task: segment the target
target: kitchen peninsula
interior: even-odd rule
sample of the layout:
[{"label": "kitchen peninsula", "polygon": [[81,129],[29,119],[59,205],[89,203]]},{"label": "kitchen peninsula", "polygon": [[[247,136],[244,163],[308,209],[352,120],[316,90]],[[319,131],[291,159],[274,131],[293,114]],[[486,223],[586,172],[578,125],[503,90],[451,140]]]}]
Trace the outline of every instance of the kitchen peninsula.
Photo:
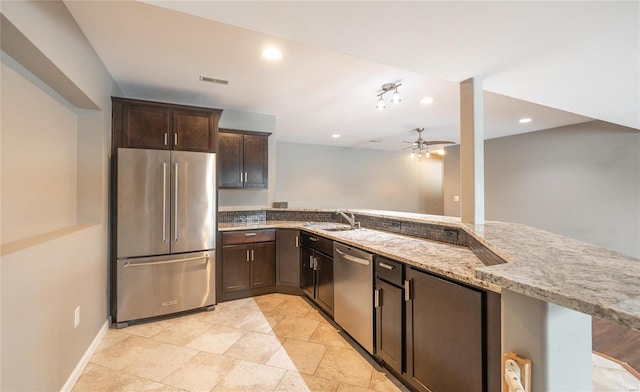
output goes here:
[{"label": "kitchen peninsula", "polygon": [[[333,210],[313,209],[262,209],[250,211],[220,211],[219,231],[264,229],[269,228],[302,230],[377,254],[461,283],[502,294],[502,350],[520,351],[534,358],[534,383],[544,391],[549,379],[557,380],[558,361],[575,357],[576,366],[589,369],[577,373],[590,382],[590,357],[591,349],[590,314],[640,331],[640,260],[572,239],[520,224],[489,222],[483,225],[462,224],[460,218],[409,213],[372,210],[352,210],[363,229],[340,231],[325,230],[341,222]],[[524,341],[541,351],[535,354],[530,352]],[[567,333],[576,338],[566,347]]]},{"label": "kitchen peninsula", "polygon": [[[640,260],[576,240],[523,225],[499,222],[488,222],[483,225],[461,224],[459,218],[421,214],[371,210],[353,210],[358,221],[372,218],[382,222],[396,222],[419,223],[460,229],[476,240],[487,250],[500,257],[505,262],[487,266],[469,251],[434,242],[372,230],[329,232],[322,230],[321,225],[304,225],[308,220],[296,217],[308,218],[319,212],[331,216],[334,210],[322,210],[265,209],[246,212],[235,222],[230,222],[231,218],[220,219],[219,231],[264,228],[298,228],[322,234],[327,237],[390,257],[396,258],[475,285],[497,291],[502,288],[614,322],[640,331]],[[432,260],[433,265],[421,261],[447,258],[456,255],[455,261],[442,265]],[[415,249],[418,244],[429,244],[421,249]],[[223,210],[222,214],[232,214]]]}]

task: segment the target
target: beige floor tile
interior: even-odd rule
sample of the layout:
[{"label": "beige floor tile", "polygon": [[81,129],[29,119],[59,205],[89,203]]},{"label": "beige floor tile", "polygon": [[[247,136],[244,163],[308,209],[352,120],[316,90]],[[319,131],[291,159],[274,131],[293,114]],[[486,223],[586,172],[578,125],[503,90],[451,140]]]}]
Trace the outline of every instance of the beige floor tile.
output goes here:
[{"label": "beige floor tile", "polygon": [[275,388],[274,392],[336,392],[338,387],[338,382],[292,371],[288,371]]},{"label": "beige floor tile", "polygon": [[211,324],[205,322],[194,318],[187,318],[182,320],[176,320],[168,327],[152,337],[152,339],[181,346],[186,345],[211,327]]},{"label": "beige floor tile", "polygon": [[168,327],[172,324],[172,319],[166,319],[162,320],[129,326],[120,330],[122,332],[130,335],[134,335],[144,337],[151,337],[155,335]]},{"label": "beige floor tile", "polygon": [[273,329],[277,323],[286,317],[285,315],[275,313],[264,313],[257,311],[251,311],[243,318],[235,324],[235,328],[256,332],[273,334]]},{"label": "beige floor tile", "polygon": [[218,354],[221,354],[234,344],[239,339],[244,335],[243,331],[237,329],[214,325],[189,343],[185,347]]},{"label": "beige floor tile", "polygon": [[122,332],[116,329],[110,328],[112,329],[108,329],[106,333],[98,347],[97,346],[96,352],[99,352],[125,339],[131,335]]},{"label": "beige floor tile", "polygon": [[162,382],[171,386],[192,392],[209,391],[223,379],[240,361],[216,354],[200,352],[190,359],[178,369],[165,378]]},{"label": "beige floor tile", "polygon": [[273,328],[273,332],[278,336],[301,340],[308,340],[315,331],[320,323],[318,321],[297,317],[286,317]]},{"label": "beige floor tile", "polygon": [[409,392],[409,390],[395,379],[391,376],[387,376],[387,374],[383,371],[378,371],[374,369],[372,373],[369,389],[379,392]]},{"label": "beige floor tile", "polygon": [[221,309],[219,308],[206,314],[202,316],[201,320],[211,324],[225,326],[234,328],[240,323],[248,316],[252,314],[254,311],[248,309],[244,309],[240,308],[233,308]]},{"label": "beige floor tile", "polygon": [[219,304],[213,312],[200,312],[133,326],[118,330],[110,329],[75,386],[73,391],[139,391],[143,390],[172,391],[182,390],[195,391],[271,391],[275,388],[279,391],[357,392],[368,391],[385,392],[398,391],[383,373],[374,369],[320,313],[301,297],[276,293]]},{"label": "beige floor tile", "polygon": [[246,309],[251,310],[263,312],[270,312],[274,310],[280,304],[286,300],[283,298],[274,297],[269,295],[262,295],[264,296],[253,297],[253,302],[249,302],[242,306],[242,309]]},{"label": "beige floor tile", "polygon": [[321,313],[317,310],[312,308],[308,313],[303,316],[303,317],[321,322],[328,322],[326,317]]},{"label": "beige floor tile", "polygon": [[352,347],[342,335],[330,324],[325,322],[326,323],[320,323],[318,327],[314,332],[309,339],[310,342],[318,343],[330,346],[348,349],[352,349]]},{"label": "beige floor tile", "polygon": [[121,369],[129,365],[136,360],[140,358],[154,348],[162,344],[162,343],[146,338],[135,336],[128,336],[128,337],[95,354],[90,361],[90,362],[113,369]]},{"label": "beige floor tile", "polygon": [[247,332],[227,350],[223,354],[230,357],[262,364],[266,363],[281,346],[281,339],[274,335],[251,332]]},{"label": "beige floor tile", "polygon": [[261,392],[272,391],[280,381],[286,370],[245,361],[241,361],[212,391],[219,392],[234,392],[238,391],[247,392]]},{"label": "beige floor tile", "polygon": [[270,312],[274,313],[278,313],[283,314],[287,316],[298,317],[303,317],[313,309],[305,300],[300,297],[293,297],[295,298],[290,298],[283,301]]},{"label": "beige floor tile", "polygon": [[161,345],[151,350],[127,367],[126,370],[128,373],[156,381],[160,381],[176,370],[199,352],[193,349],[162,343]]},{"label": "beige floor tile", "polygon": [[314,375],[320,377],[339,381],[339,382],[364,388],[368,388],[370,383],[373,367],[358,353],[354,350],[345,349],[334,347],[328,347],[327,351],[319,365]]},{"label": "beige floor tile", "polygon": [[340,383],[338,387],[337,392],[373,392],[369,389],[360,387],[348,384]]},{"label": "beige floor tile", "polygon": [[268,361],[267,365],[273,366],[311,375],[313,374],[325,353],[327,349],[326,345],[291,339],[287,339],[282,345]]},{"label": "beige floor tile", "polygon": [[249,303],[254,301],[253,298],[242,298],[244,299],[240,299],[229,301],[218,303],[216,306],[216,310],[222,310],[226,311],[227,310],[238,309]]},{"label": "beige floor tile", "polygon": [[156,382],[131,375],[118,370],[111,369],[90,363],[86,367],[78,381],[73,387],[72,392],[101,392],[124,391],[178,391],[178,389]]}]

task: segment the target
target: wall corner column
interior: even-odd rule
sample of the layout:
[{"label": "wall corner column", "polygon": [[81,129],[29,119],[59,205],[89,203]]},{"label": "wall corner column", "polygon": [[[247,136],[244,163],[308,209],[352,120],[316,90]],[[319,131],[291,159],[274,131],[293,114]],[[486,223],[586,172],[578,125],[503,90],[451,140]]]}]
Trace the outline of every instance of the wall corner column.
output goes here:
[{"label": "wall corner column", "polygon": [[461,141],[460,147],[461,211],[461,219],[463,223],[484,224],[485,217],[484,210],[484,122],[482,81],[476,78],[470,78],[460,83],[460,126]]}]

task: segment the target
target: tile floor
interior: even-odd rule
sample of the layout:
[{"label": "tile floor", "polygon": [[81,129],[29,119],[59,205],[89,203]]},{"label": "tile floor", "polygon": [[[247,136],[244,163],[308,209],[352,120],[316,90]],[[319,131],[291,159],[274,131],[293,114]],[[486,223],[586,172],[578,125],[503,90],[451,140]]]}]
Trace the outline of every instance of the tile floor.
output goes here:
[{"label": "tile floor", "polygon": [[301,297],[279,294],[268,295],[220,303],[213,312],[202,312],[180,317],[132,326],[119,330],[110,328],[72,391],[154,391],[281,391],[384,392],[407,391],[404,387],[377,365],[364,357],[313,307]]},{"label": "tile floor", "polygon": [[[110,328],[72,391],[211,391],[300,392],[304,391],[359,392],[375,391],[380,392],[408,391],[398,381],[354,348],[317,310],[301,297],[279,294],[261,296],[222,303],[213,312],[204,312],[133,326],[119,330]],[[640,382],[619,365],[593,354],[593,391],[628,391],[640,392]]]}]

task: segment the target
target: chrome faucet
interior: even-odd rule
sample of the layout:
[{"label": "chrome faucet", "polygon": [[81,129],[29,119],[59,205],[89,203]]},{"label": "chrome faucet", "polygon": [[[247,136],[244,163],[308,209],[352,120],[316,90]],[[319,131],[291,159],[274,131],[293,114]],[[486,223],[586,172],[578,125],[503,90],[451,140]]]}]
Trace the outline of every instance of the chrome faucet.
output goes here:
[{"label": "chrome faucet", "polygon": [[[352,212],[348,211],[346,213],[340,209],[336,209],[335,213],[342,216],[349,224],[350,225],[352,229],[359,228],[359,222],[355,222],[355,216]],[[348,213],[349,215],[346,214]]]}]

